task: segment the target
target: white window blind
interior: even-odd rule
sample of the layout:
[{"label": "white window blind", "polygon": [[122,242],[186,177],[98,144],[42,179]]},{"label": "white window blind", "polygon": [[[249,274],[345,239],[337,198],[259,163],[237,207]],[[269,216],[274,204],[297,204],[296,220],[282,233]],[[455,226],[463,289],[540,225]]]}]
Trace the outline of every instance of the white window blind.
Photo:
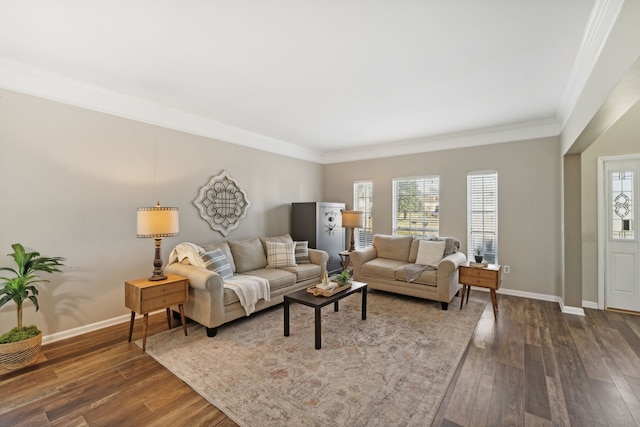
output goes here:
[{"label": "white window blind", "polygon": [[468,258],[473,259],[479,249],[484,258],[483,262],[498,263],[498,174],[494,171],[487,172],[475,172],[467,174],[467,230]]},{"label": "white window blind", "polygon": [[373,232],[372,215],[372,208],[373,204],[372,193],[373,183],[369,180],[354,181],[354,200],[353,202],[354,210],[364,212],[364,227],[359,229],[355,229],[355,242],[356,248],[364,248],[372,245]]},{"label": "white window blind", "polygon": [[418,177],[398,178],[393,180],[393,235],[408,235],[426,237],[439,236],[439,175]]}]

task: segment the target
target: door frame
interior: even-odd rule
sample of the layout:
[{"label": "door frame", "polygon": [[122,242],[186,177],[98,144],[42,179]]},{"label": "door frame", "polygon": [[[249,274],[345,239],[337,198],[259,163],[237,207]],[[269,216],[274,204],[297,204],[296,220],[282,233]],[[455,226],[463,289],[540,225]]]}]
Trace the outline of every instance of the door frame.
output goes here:
[{"label": "door frame", "polygon": [[598,228],[597,232],[598,242],[598,257],[597,261],[598,273],[598,309],[603,310],[605,307],[605,239],[607,239],[607,225],[605,222],[605,191],[604,186],[606,183],[606,178],[604,175],[604,166],[606,161],[636,160],[640,161],[640,154],[629,154],[627,155],[609,156],[597,157],[597,222]]}]

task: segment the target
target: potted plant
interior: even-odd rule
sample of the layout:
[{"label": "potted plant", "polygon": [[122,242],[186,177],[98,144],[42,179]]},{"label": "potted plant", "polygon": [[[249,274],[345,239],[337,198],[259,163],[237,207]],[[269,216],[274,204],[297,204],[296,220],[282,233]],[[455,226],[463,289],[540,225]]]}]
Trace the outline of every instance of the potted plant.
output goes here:
[{"label": "potted plant", "polygon": [[475,259],[476,263],[481,263],[483,259],[482,251],[482,247],[481,246],[477,246],[475,250]]},{"label": "potted plant", "polygon": [[32,300],[38,312],[39,306],[37,297],[39,290],[35,287],[36,283],[49,281],[40,278],[36,273],[41,272],[51,273],[61,271],[57,268],[63,265],[64,257],[42,257],[38,251],[27,252],[21,244],[17,243],[12,245],[14,253],[8,254],[14,261],[17,267],[1,267],[0,271],[8,271],[15,277],[0,277],[0,308],[10,301],[15,301],[17,312],[17,326],[0,337],[0,364],[10,369],[18,369],[36,362],[42,339],[42,333],[35,325],[24,327],[22,322],[23,316],[23,303],[27,300]]},{"label": "potted plant", "polygon": [[349,271],[345,269],[337,275],[335,277],[335,281],[341,286],[345,286],[349,284],[351,278],[350,275]]}]

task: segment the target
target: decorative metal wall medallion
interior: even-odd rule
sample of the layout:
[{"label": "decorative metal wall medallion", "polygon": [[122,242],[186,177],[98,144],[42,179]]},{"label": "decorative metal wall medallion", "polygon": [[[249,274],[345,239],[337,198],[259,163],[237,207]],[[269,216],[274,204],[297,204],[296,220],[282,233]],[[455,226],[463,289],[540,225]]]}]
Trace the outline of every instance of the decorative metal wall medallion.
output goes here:
[{"label": "decorative metal wall medallion", "polygon": [[246,215],[248,208],[252,205],[248,199],[245,191],[241,189],[237,181],[229,176],[225,170],[219,175],[213,177],[206,185],[201,188],[198,196],[193,202],[200,212],[201,217],[209,223],[212,229],[221,232],[225,237],[231,231],[238,227],[240,222]]}]

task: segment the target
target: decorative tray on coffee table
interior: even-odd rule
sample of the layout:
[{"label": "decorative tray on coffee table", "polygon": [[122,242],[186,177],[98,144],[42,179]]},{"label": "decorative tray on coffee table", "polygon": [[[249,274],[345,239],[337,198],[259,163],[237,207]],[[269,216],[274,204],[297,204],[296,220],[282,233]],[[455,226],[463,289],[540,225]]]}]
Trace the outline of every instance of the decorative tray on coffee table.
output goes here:
[{"label": "decorative tray on coffee table", "polygon": [[336,282],[330,282],[326,285],[331,285],[335,284],[336,286],[328,289],[324,289],[320,288],[316,285],[307,288],[307,292],[312,294],[315,296],[323,296],[328,297],[347,289],[351,287],[351,283],[344,285],[340,285]]}]

